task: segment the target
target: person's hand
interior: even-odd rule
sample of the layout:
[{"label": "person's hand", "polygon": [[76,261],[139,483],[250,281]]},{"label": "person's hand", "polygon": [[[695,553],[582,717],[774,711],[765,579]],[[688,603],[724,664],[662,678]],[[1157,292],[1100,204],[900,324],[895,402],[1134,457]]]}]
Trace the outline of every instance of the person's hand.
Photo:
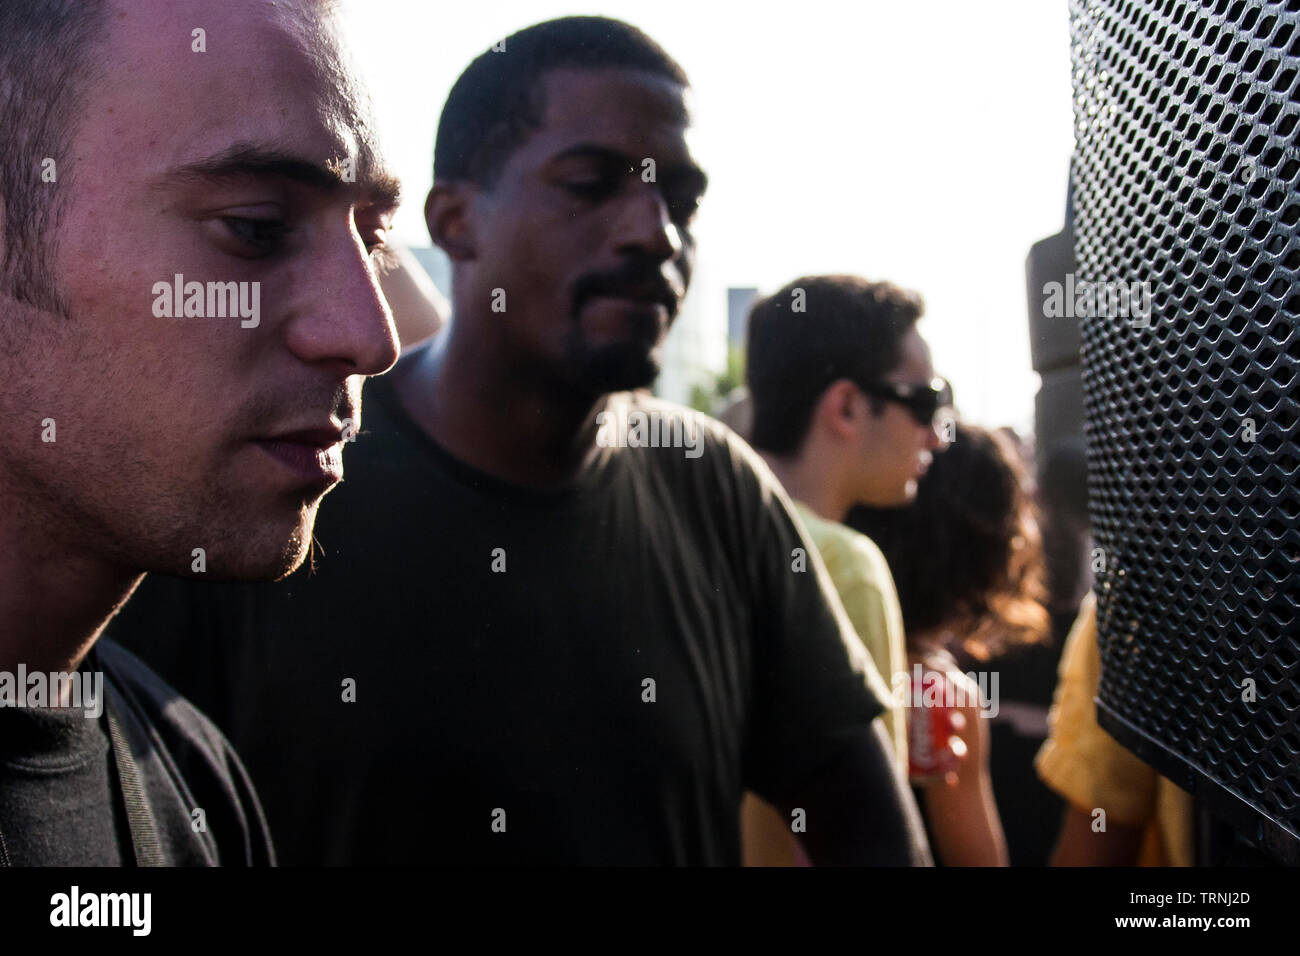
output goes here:
[{"label": "person's hand", "polygon": [[960,709],[950,709],[946,713],[950,729],[947,741],[943,778],[946,785],[951,787],[957,785],[959,778],[959,770],[968,753],[968,748],[964,740],[960,735],[966,728],[966,717]]}]

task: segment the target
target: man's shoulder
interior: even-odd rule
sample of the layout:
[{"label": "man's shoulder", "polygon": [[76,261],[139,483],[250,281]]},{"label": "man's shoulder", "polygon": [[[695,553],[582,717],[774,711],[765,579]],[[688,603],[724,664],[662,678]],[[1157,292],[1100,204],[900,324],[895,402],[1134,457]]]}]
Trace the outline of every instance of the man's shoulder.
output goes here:
[{"label": "man's shoulder", "polygon": [[222,766],[231,752],[230,744],[215,724],[138,657],[113,640],[102,640],[96,646],[97,659],[104,670],[106,680],[112,681],[169,748],[181,747],[195,749],[216,767]]},{"label": "man's shoulder", "polygon": [[840,587],[849,582],[870,585],[882,590],[894,586],[885,555],[868,536],[841,523],[822,518],[801,502],[796,502],[797,510],[832,577]]},{"label": "man's shoulder", "polygon": [[644,393],[620,393],[609,397],[598,423],[597,444],[618,455],[624,463],[621,473],[635,472],[681,507],[692,501],[707,512],[707,524],[731,524],[752,530],[786,498],[783,489],[757,452],[725,424],[700,411]]},{"label": "man's shoulder", "polygon": [[734,433],[722,423],[695,409],[642,391],[612,393],[608,396],[603,410],[598,416],[598,424],[607,429],[623,429],[623,437],[630,438],[633,432],[639,431],[643,436],[653,437],[656,425],[662,441],[666,426],[670,429],[680,427],[715,448],[727,446]]},{"label": "man's shoulder", "polygon": [[[215,724],[131,652],[110,640],[101,640],[95,647],[96,665],[103,670],[105,682],[124,706],[113,706],[138,765],[165,843],[178,861],[218,863],[222,865],[266,865],[275,861],[266,819],[246,771],[230,744]],[[204,829],[191,831],[192,817],[198,807],[203,813]]]},{"label": "man's shoulder", "polygon": [[764,480],[770,473],[759,455],[738,435],[725,424],[698,410],[643,392],[625,392],[610,395],[597,419],[598,431],[597,444],[606,447],[644,451],[637,458],[664,466],[691,467],[702,461],[735,474],[754,475]]}]

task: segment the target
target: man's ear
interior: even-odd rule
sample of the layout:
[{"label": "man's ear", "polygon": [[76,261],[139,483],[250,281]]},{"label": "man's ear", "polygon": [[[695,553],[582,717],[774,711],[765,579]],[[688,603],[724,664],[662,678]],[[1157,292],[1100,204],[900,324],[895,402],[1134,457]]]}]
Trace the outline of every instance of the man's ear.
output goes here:
[{"label": "man's ear", "polygon": [[847,379],[840,379],[831,383],[822,394],[815,408],[815,417],[830,434],[839,439],[851,438],[860,422],[861,417],[867,409],[862,401],[861,393],[855,385]]},{"label": "man's ear", "polygon": [[452,261],[471,261],[477,257],[477,243],[471,213],[473,208],[475,189],[471,184],[459,182],[445,183],[434,183],[427,197],[424,209],[426,224],[432,241],[445,252]]}]

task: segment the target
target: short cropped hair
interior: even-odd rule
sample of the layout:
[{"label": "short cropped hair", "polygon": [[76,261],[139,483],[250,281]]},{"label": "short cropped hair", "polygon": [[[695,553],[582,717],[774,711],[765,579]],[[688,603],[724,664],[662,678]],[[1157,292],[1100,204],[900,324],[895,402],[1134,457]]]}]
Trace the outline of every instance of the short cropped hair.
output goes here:
[{"label": "short cropped hair", "polygon": [[799,278],[753,306],[748,321],[746,375],[753,402],[752,444],[757,448],[779,456],[796,455],[805,440],[817,402],[832,383],[845,377],[861,382],[878,381],[900,365],[902,340],[925,310],[920,295],[887,282],[874,282],[852,275],[826,275]]},{"label": "short cropped hair", "polygon": [[500,52],[491,49],[478,56],[457,79],[444,106],[437,131],[434,161],[434,181],[467,181],[484,188],[492,186],[511,155],[542,122],[545,109],[542,79],[547,72],[561,68],[642,70],[685,87],[689,85],[685,72],[661,47],[640,30],[622,21],[599,17],[565,17],[528,27],[506,38]]},{"label": "short cropped hair", "polygon": [[[4,246],[0,266],[0,289],[14,298],[40,308],[62,312],[52,270],[51,235],[59,220],[69,168],[66,161],[87,88],[93,83],[98,42],[107,33],[110,11],[106,0],[3,0],[0,4],[0,201],[3,205]],[[46,158],[55,160],[56,183],[42,181],[43,164]]]}]

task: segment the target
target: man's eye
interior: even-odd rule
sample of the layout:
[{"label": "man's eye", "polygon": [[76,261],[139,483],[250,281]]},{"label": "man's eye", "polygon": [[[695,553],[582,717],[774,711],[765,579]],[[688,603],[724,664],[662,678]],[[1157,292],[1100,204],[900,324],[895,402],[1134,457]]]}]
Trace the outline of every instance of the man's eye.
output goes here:
[{"label": "man's eye", "polygon": [[613,192],[614,187],[610,180],[601,179],[599,180],[591,180],[571,181],[564,184],[565,189],[577,198],[590,201],[605,198]]},{"label": "man's eye", "polygon": [[273,219],[260,219],[237,217],[224,217],[222,221],[235,239],[257,254],[268,254],[275,251],[291,229],[283,220]]}]

